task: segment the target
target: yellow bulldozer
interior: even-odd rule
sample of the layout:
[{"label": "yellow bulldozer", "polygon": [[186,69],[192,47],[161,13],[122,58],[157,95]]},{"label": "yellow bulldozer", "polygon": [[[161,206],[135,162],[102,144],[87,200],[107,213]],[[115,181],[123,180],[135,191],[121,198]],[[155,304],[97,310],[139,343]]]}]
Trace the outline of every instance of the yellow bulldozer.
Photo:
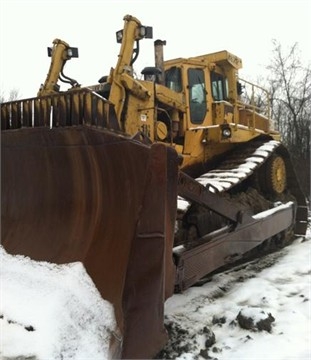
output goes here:
[{"label": "yellow bulldozer", "polygon": [[[56,39],[48,50],[51,60],[49,72],[36,97],[1,104],[1,243],[8,253],[25,255],[35,260],[60,264],[81,261],[103,297],[113,304],[121,337],[117,342],[120,358],[152,358],[163,348],[167,340],[164,322],[164,303],[167,298],[192,286],[208,274],[274,248],[284,246],[298,235],[305,235],[307,226],[307,205],[292,165],[290,155],[282,143],[280,133],[273,128],[269,105],[269,94],[261,87],[239,78],[238,72],[242,65],[241,59],[226,50],[195,57],[164,60],[165,40],[154,41],[155,64],[142,70],[140,77],[134,76],[134,62],[140,54],[139,41],[152,38],[152,27],[144,26],[136,17],[125,15],[123,29],[115,33],[120,50],[116,65],[94,85],[83,86],[63,73],[66,61],[78,56],[78,50],[69,46],[64,40]],[[60,91],[60,81],[69,84],[70,89]]]}]

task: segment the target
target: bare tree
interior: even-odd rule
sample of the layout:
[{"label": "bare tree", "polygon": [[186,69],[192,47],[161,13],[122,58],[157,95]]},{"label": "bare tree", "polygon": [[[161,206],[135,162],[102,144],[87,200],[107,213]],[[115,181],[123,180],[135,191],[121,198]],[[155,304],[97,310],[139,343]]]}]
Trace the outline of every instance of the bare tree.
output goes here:
[{"label": "bare tree", "polygon": [[310,130],[311,108],[311,72],[310,63],[306,66],[302,65],[298,44],[296,43],[290,47],[288,51],[284,51],[280,43],[275,40],[273,42],[273,55],[270,65],[266,68],[270,71],[268,80],[271,99],[271,103],[272,115],[281,134],[284,142],[287,146],[295,163],[300,165],[295,167],[298,174],[305,192],[310,196]]},{"label": "bare tree", "polygon": [[5,102],[5,97],[3,91],[1,91],[0,98],[0,104],[4,102]]},{"label": "bare tree", "polygon": [[0,99],[0,103],[2,103],[7,101],[11,101],[18,100],[20,98],[20,94],[18,89],[14,88],[10,90],[9,95],[7,98],[2,90],[1,92]]},{"label": "bare tree", "polygon": [[19,90],[15,88],[11,90],[10,90],[9,94],[9,98],[8,101],[12,101],[16,100],[20,97]]}]

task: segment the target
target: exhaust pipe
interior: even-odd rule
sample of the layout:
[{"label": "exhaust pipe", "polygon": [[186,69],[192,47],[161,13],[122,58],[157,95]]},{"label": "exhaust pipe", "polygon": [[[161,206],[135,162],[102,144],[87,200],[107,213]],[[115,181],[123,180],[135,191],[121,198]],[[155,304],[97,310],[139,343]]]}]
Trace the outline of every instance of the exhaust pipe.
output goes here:
[{"label": "exhaust pipe", "polygon": [[158,83],[162,84],[163,86],[165,83],[164,64],[164,59],[163,52],[164,54],[163,48],[165,44],[166,46],[166,41],[158,40],[157,39],[154,43],[155,49],[155,67],[159,69],[160,71],[160,73],[158,75]]}]

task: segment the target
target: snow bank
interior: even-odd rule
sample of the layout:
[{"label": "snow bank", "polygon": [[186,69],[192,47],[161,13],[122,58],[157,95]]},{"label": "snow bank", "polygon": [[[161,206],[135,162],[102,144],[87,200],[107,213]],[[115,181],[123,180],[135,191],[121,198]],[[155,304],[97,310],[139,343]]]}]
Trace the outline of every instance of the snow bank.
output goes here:
[{"label": "snow bank", "polygon": [[23,256],[12,256],[6,253],[4,249],[0,247],[1,266],[0,270],[1,282],[0,319],[1,340],[0,345],[0,358],[21,356],[52,360],[109,359],[109,343],[111,335],[116,329],[113,305],[103,299],[80,262],[63,265],[58,265],[45,262],[37,262]]}]

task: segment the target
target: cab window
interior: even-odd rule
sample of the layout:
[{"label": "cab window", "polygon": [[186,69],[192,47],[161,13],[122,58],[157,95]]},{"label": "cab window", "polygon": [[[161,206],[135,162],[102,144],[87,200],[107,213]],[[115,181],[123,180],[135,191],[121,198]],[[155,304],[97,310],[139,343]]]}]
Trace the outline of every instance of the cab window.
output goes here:
[{"label": "cab window", "polygon": [[227,82],[223,75],[219,74],[214,72],[214,73],[211,74],[211,78],[212,94],[214,100],[217,101],[222,101],[227,99]]},{"label": "cab window", "polygon": [[172,90],[177,92],[181,92],[182,90],[181,71],[181,69],[177,67],[173,67],[165,71],[165,86]]},{"label": "cab window", "polygon": [[203,69],[188,69],[189,98],[190,110],[190,114],[191,122],[195,124],[201,124],[203,121],[207,112],[206,93],[204,74]]}]

